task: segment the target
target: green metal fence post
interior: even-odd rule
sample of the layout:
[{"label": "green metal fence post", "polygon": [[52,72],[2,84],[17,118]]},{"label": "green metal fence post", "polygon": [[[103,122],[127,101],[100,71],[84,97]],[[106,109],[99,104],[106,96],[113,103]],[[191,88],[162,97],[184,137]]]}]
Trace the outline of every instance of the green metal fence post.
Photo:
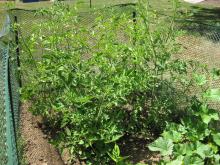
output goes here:
[{"label": "green metal fence post", "polygon": [[7,46],[5,53],[5,62],[4,60],[5,66],[5,73],[4,71],[5,77],[5,99],[6,117],[6,124],[7,130],[6,128],[7,144],[7,154],[8,160],[7,165],[17,165],[18,163],[17,153],[16,144],[15,135],[16,137],[14,130],[13,117],[11,109],[12,108],[10,103],[9,86],[8,82],[9,76],[8,72],[9,68],[9,55],[8,57],[9,51],[9,46]]}]

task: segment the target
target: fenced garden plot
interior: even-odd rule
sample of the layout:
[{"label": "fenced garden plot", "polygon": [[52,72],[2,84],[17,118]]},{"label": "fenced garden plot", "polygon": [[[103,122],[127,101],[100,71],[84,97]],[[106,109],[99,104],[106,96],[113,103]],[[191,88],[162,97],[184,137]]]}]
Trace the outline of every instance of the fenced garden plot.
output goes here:
[{"label": "fenced garden plot", "polygon": [[[23,87],[22,92],[24,98],[31,102],[31,111],[43,117],[49,128],[55,135],[53,143],[58,149],[68,151],[72,162],[77,159],[89,164],[107,164],[111,163],[122,164],[136,163],[145,160],[141,158],[134,160],[124,157],[128,150],[127,143],[132,139],[141,139],[143,145],[152,141],[163,132],[162,136],[149,146],[149,150],[161,152],[156,157],[165,163],[183,164],[181,163],[215,164],[219,163],[218,147],[219,143],[219,135],[217,127],[218,113],[209,107],[218,108],[219,105],[208,100],[219,100],[218,78],[220,70],[211,68],[219,65],[218,60],[214,64],[212,59],[218,59],[219,43],[219,34],[218,25],[209,25],[210,21],[197,22],[192,17],[188,19],[177,17],[177,13],[169,11],[168,17],[164,12],[155,12],[148,6],[140,4],[120,5],[98,11],[82,12],[70,10],[69,5],[54,5],[50,10],[44,10],[36,12],[24,10],[11,10],[12,18],[17,17],[16,29],[19,33],[20,51],[22,55],[21,62],[21,71]],[[186,150],[181,150],[184,145]]]}]

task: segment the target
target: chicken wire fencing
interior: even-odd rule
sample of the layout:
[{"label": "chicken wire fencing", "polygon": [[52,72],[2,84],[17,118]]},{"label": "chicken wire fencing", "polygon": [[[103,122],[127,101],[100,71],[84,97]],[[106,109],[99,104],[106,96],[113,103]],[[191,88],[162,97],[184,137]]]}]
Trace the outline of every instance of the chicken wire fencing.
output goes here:
[{"label": "chicken wire fencing", "polygon": [[[18,160],[16,148],[16,131],[18,127],[19,115],[19,86],[21,85],[19,71],[18,69],[20,66],[19,54],[21,54],[21,68],[23,60],[28,60],[24,54],[28,46],[28,42],[26,42],[30,36],[35,30],[36,25],[49,19],[42,15],[36,14],[36,10],[12,9],[14,10],[10,10],[10,18],[6,15],[4,19],[5,20],[3,25],[0,24],[3,27],[0,33],[0,96],[0,119],[0,165],[9,164],[18,165]],[[186,31],[185,35],[178,39],[184,49],[181,53],[177,55],[177,58],[188,60],[195,60],[207,65],[211,68],[215,67],[220,68],[220,26],[218,23],[209,25],[205,20],[199,21],[196,19],[178,20],[182,26],[177,27]],[[79,15],[81,24],[89,27],[95,22],[95,13],[91,11],[89,12],[80,12]],[[131,17],[135,19],[134,8],[133,9],[134,4],[118,4],[113,7],[117,8],[115,14],[119,15],[123,12],[127,12]],[[25,83],[26,79],[28,79],[28,72],[33,72],[34,66],[30,66],[22,77],[22,83]],[[19,26],[19,27],[10,34],[10,20]],[[43,49],[39,47],[39,51],[35,52],[34,56],[39,60],[39,56],[43,53]],[[212,83],[213,87],[220,87],[220,81],[216,81]],[[219,108],[219,104],[214,104],[212,105]],[[123,39],[123,34],[118,37]]]},{"label": "chicken wire fencing", "polygon": [[[201,16],[197,18],[187,19],[182,18],[177,20],[178,27],[187,33],[178,40],[184,49],[182,53],[177,55],[177,57],[182,59],[189,60],[195,60],[207,65],[211,68],[216,67],[220,67],[220,23],[210,19],[211,18]],[[36,10],[32,10],[14,9],[11,13],[16,20],[19,25],[19,31],[20,49],[22,53],[25,53],[25,49],[27,49],[28,45],[26,42],[29,38],[36,30],[37,25],[48,20],[44,15],[36,14]],[[114,8],[114,13],[116,16],[126,12],[128,14],[133,18],[135,15],[135,3],[117,3],[112,6],[108,6],[104,8],[98,9],[87,12],[79,12],[80,24],[86,27],[90,28],[94,24],[96,16],[96,11],[99,11],[104,14],[108,13],[108,9]],[[38,60],[43,52],[43,48],[39,48],[39,51],[35,52],[34,56]],[[119,33],[119,39],[123,40],[124,35]],[[220,82],[213,82],[213,84],[220,86]],[[23,60],[28,60],[21,58],[21,64]],[[47,33],[46,29],[44,33]],[[214,18],[214,16],[209,16]],[[108,18],[108,15],[105,17]]]},{"label": "chicken wire fencing", "polygon": [[[34,75],[33,74],[32,70],[34,67],[32,59],[37,60],[41,60],[42,53],[43,54],[47,51],[43,48],[39,46],[36,50],[30,53],[29,48],[30,39],[31,35],[40,30],[44,33],[45,37],[50,37],[50,31],[44,27],[40,27],[43,29],[38,29],[40,24],[45,22],[48,20],[48,16],[44,15],[43,15],[37,10],[14,9],[13,8],[10,12],[11,16],[18,26],[19,45],[19,49],[21,53],[21,59],[20,57],[21,63],[21,67],[24,71],[25,69],[25,74],[21,74],[22,80],[22,84],[27,84],[30,80],[30,75]],[[114,14],[115,16],[119,16],[123,13],[127,13],[132,19],[133,17],[133,13],[135,4],[131,3],[127,3],[129,4],[120,4],[116,5],[113,7],[107,7],[100,9],[96,9],[91,11],[83,12],[82,11],[78,12],[77,13],[79,21],[78,23],[82,26],[88,28],[88,29],[92,28],[96,21],[97,15],[98,17],[101,13],[107,20],[109,17],[108,12],[114,8]],[[119,34],[120,41],[124,39],[124,35]],[[30,56],[31,53],[31,58]]]},{"label": "chicken wire fencing", "polygon": [[19,109],[19,84],[17,72],[17,60],[15,52],[14,53],[13,36],[10,31],[11,23],[9,15],[5,14],[0,16],[0,20],[4,20],[1,25],[0,36],[0,165],[18,165],[18,159],[16,137],[18,127]]},{"label": "chicken wire fencing", "polygon": [[[17,141],[19,137],[18,136],[20,108],[20,97],[19,90],[21,86],[21,82],[25,82],[25,81],[28,76],[23,76],[23,79],[21,79],[20,69],[20,53],[21,55],[21,65],[23,60],[27,60],[24,55],[28,45],[26,42],[28,37],[33,33],[35,25],[47,20],[48,18],[40,15],[36,15],[36,10],[31,10],[14,9],[3,12],[0,16],[0,82],[0,165],[19,165],[19,154]],[[95,14],[91,12],[83,12],[79,13],[80,23],[86,26],[90,27],[95,20]],[[38,54],[42,53],[40,47],[36,55],[38,61]],[[131,8],[129,6],[125,5],[130,13]],[[27,68],[30,73],[33,69],[33,65],[32,68]],[[24,75],[28,75],[27,71]],[[120,15],[120,12],[116,13]]]}]

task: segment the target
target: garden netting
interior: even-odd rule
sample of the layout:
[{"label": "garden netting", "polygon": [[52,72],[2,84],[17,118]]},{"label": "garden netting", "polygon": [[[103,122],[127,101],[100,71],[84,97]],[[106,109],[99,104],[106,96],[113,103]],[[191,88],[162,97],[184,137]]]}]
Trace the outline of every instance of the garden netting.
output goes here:
[{"label": "garden netting", "polygon": [[[179,19],[175,21],[177,21],[178,28],[185,31],[185,34],[179,39],[180,45],[181,43],[184,50],[179,54],[175,56],[178,58],[189,60],[195,60],[207,65],[211,68],[220,66],[220,23],[215,20],[217,13],[215,15],[214,11],[209,17],[205,16],[202,16],[206,9],[199,11],[192,17]],[[19,25],[20,48],[23,53],[25,52],[24,49],[26,49],[28,45],[24,43],[32,33],[37,30],[36,28],[38,24],[47,20],[45,16],[38,14],[36,14],[36,10],[31,10],[15,9],[11,11],[12,15],[17,17],[17,22]],[[92,10],[88,12],[79,12],[80,24],[86,27],[91,28],[95,21],[96,16],[97,12],[104,14],[107,20],[108,16],[109,18],[108,11],[114,8],[114,14],[119,16],[123,13],[129,14],[133,18],[135,9],[134,10],[135,3],[129,3],[127,4],[117,4],[110,7],[105,7],[104,9],[100,9]],[[34,56],[38,61],[44,49],[40,48],[37,52],[35,52]],[[124,35],[119,33],[117,34],[122,41],[124,39]],[[220,85],[220,82],[213,82],[214,86]],[[47,35],[47,31],[45,29],[45,35]],[[170,16],[165,14],[165,16],[169,17]],[[23,60],[28,60],[26,59],[20,59]],[[164,14],[162,11],[161,14]],[[210,8],[207,12],[209,12]]]},{"label": "garden netting", "polygon": [[[36,10],[12,9],[10,12],[10,19],[8,15],[0,15],[0,20],[5,20],[0,22],[0,26],[2,30],[0,32],[0,106],[0,165],[8,164],[13,165],[18,164],[18,160],[16,148],[16,136],[19,118],[19,84],[20,86],[19,79],[20,75],[18,74],[19,60],[18,56],[20,53],[21,67],[23,62],[28,59],[24,58],[25,50],[28,46],[27,40],[32,33],[36,30],[36,25],[47,20],[45,16],[36,13]],[[181,25],[177,27],[185,31],[185,33],[179,40],[184,50],[175,57],[187,60],[195,60],[207,65],[211,68],[216,67],[220,67],[220,24],[213,19],[200,17],[195,15],[196,16],[189,19],[181,19],[176,21]],[[79,12],[80,23],[90,28],[91,28],[95,20],[95,11],[90,11],[88,12]],[[118,4],[114,6],[115,10],[115,15],[119,15],[123,12],[127,12],[132,17],[134,17],[134,4]],[[34,66],[29,66],[26,73],[22,75],[22,83],[28,83],[28,72],[32,72],[34,70]],[[18,25],[17,30],[12,33],[10,31],[10,20]],[[36,60],[40,60],[43,49],[39,47],[39,51],[35,52],[34,57]],[[220,80],[212,82],[213,87],[220,87]],[[98,9],[104,13],[112,8],[109,7],[104,9]],[[118,33],[119,37],[123,40],[123,34]],[[219,104],[213,104],[212,105],[219,108]],[[105,17],[109,17],[107,13]]]},{"label": "garden netting", "polygon": [[16,55],[14,51],[13,40],[13,36],[10,31],[11,23],[9,15],[5,13],[0,16],[3,23],[1,23],[0,38],[0,165],[14,165],[18,164],[18,158],[16,138],[17,131],[18,127],[19,109],[19,83],[17,73],[17,66]]}]

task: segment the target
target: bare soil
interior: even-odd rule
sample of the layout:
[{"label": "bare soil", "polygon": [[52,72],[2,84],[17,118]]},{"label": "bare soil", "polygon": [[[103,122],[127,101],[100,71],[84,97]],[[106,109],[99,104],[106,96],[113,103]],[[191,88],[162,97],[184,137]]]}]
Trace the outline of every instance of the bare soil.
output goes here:
[{"label": "bare soil", "polygon": [[211,5],[215,6],[214,5],[216,6],[214,7],[220,7],[220,0],[207,0],[201,3]]},{"label": "bare soil", "polygon": [[43,133],[41,128],[40,127],[42,124],[41,118],[34,116],[29,112],[28,113],[29,104],[23,104],[21,110],[21,135],[25,145],[24,148],[24,158],[28,164],[29,165],[64,165],[64,164],[58,151],[50,144],[48,139],[49,139],[48,135],[47,135]]},{"label": "bare soil", "polygon": [[[33,115],[28,110],[31,104],[23,104],[21,108],[21,121],[20,123],[22,140],[24,141],[24,158],[28,165],[82,165],[86,164],[77,160],[73,163],[69,163],[68,160],[70,157],[68,153],[64,153],[61,158],[60,153],[49,143],[50,135],[45,132],[43,126],[43,122],[41,118]],[[122,155],[129,156],[128,160],[129,160],[133,163],[148,163],[152,165],[156,164],[159,161],[160,157],[159,155],[154,153],[150,154],[147,146],[150,142],[142,139],[136,138],[128,137],[121,142],[122,151]]]},{"label": "bare soil", "polygon": [[144,140],[143,138],[131,137],[127,137],[121,142],[120,147],[121,151],[123,156],[128,156],[128,160],[132,163],[134,164],[141,163],[152,165],[157,165],[161,157],[160,156],[158,153],[149,151],[148,146],[152,140],[153,139]]}]

